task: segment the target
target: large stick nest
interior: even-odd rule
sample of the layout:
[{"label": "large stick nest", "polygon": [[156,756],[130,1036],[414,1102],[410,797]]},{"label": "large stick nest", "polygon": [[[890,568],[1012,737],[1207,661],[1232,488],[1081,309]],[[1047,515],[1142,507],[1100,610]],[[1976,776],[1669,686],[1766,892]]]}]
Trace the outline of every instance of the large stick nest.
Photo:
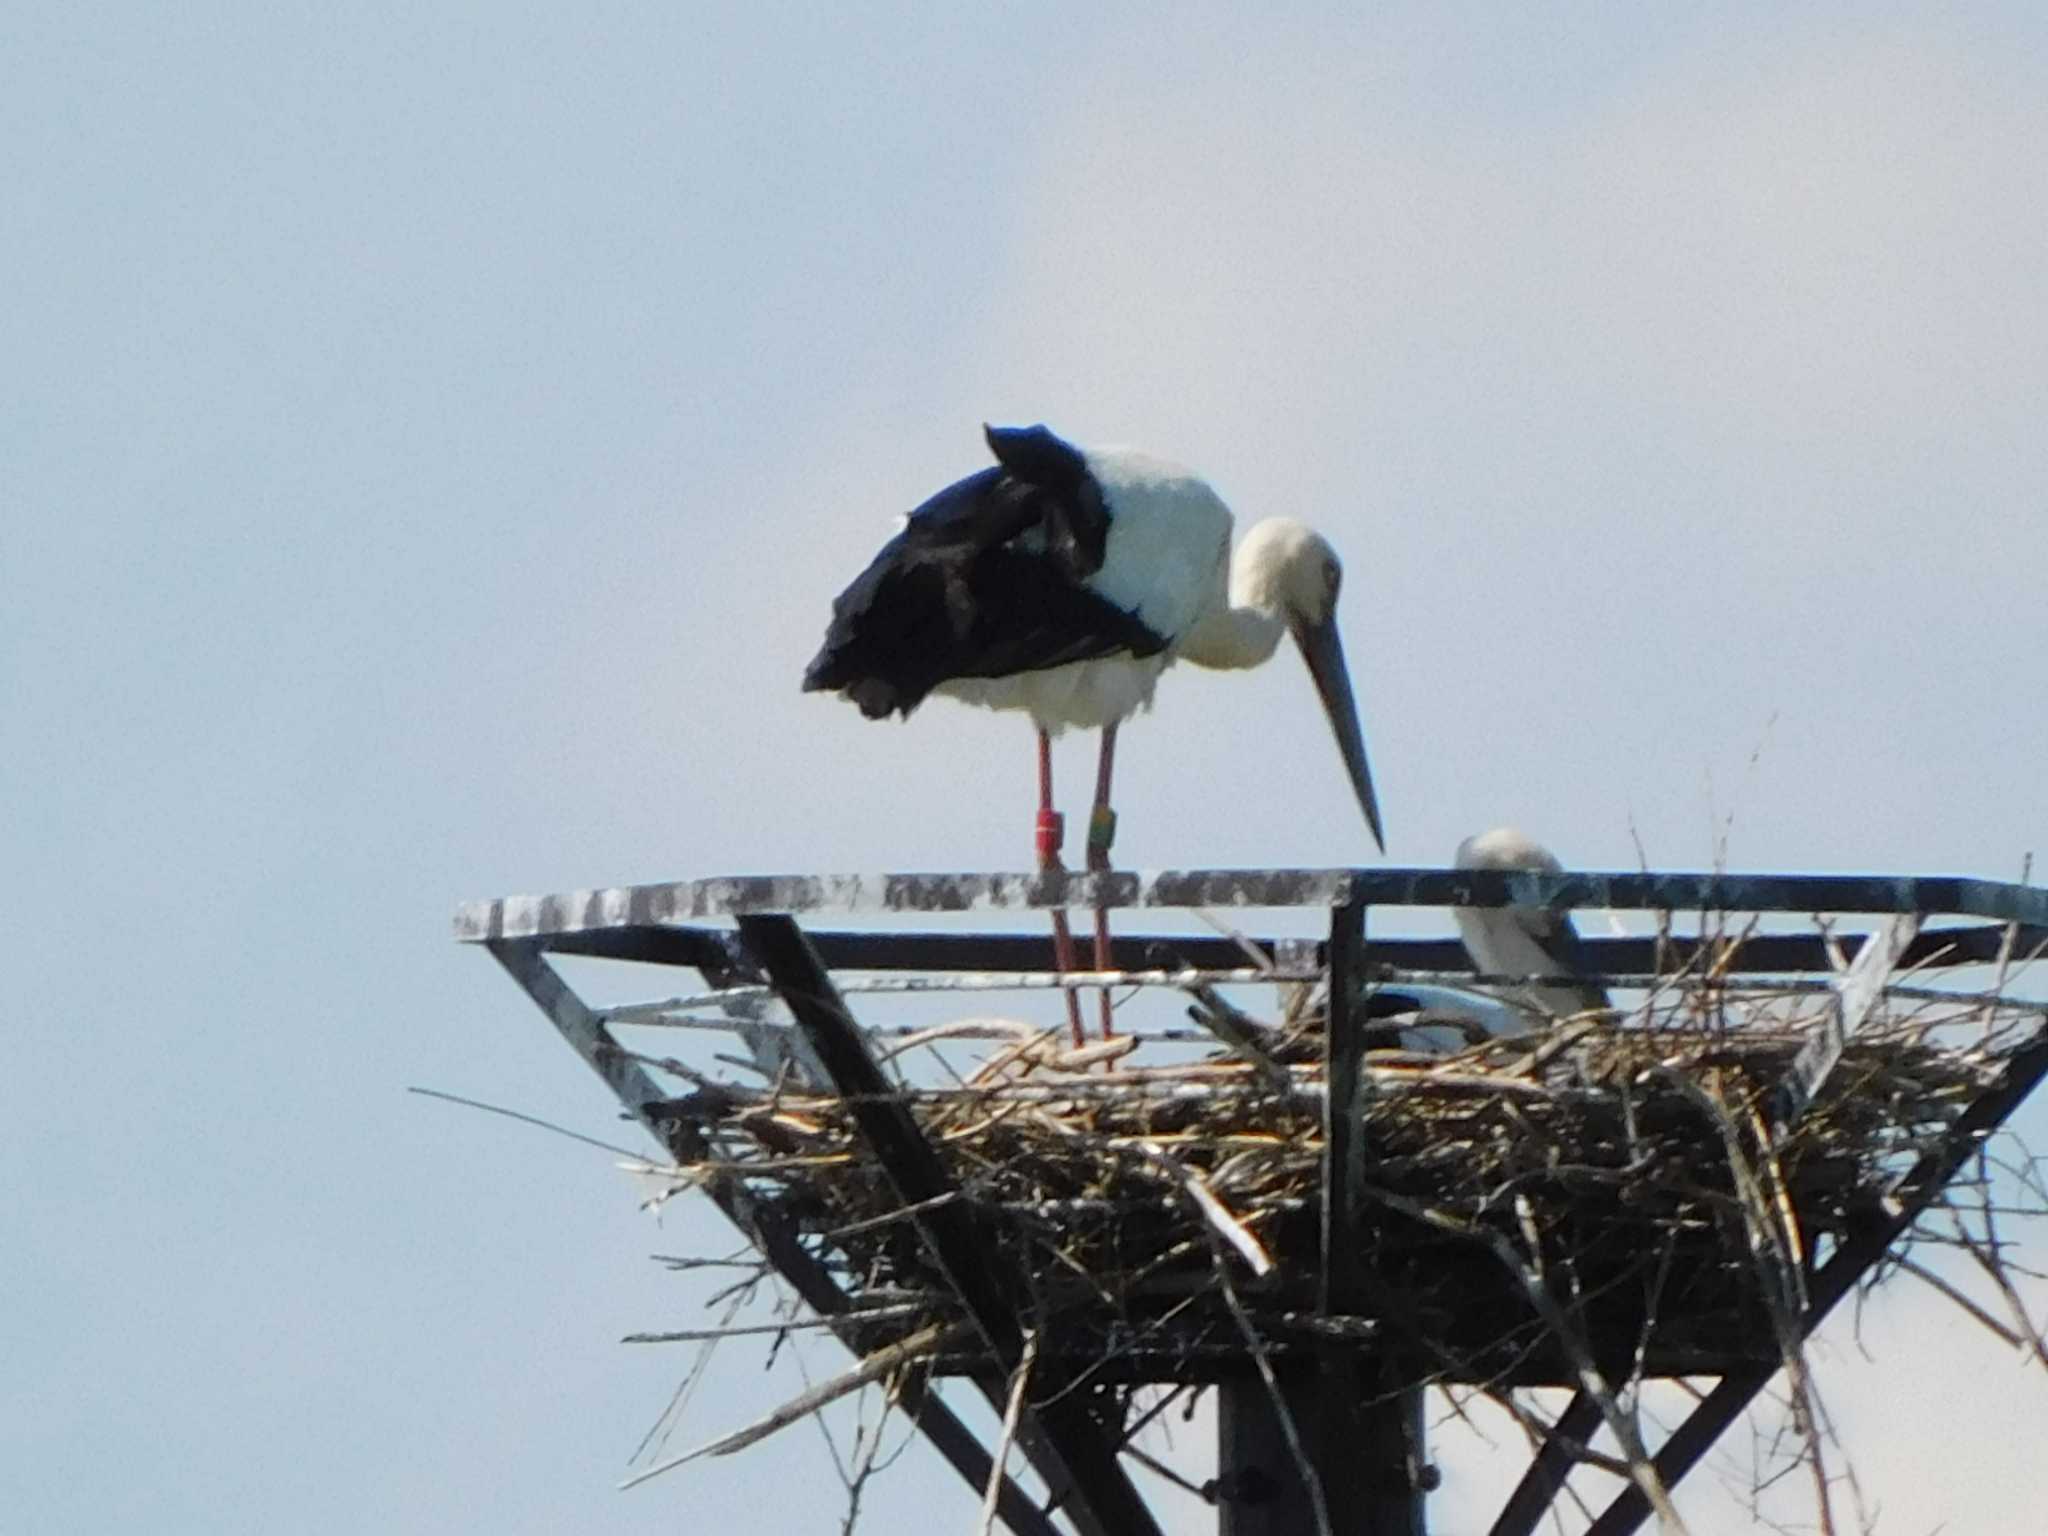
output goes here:
[{"label": "large stick nest", "polygon": [[[1210,996],[1197,1010],[1231,1046],[1148,1065],[1134,1040],[1065,1051],[1065,1035],[1024,1030],[944,1087],[902,1080],[899,1095],[939,1155],[978,1231],[981,1253],[1039,1339],[1041,1359],[1101,1381],[1208,1380],[1243,1368],[1251,1347],[1275,1357],[1349,1338],[1368,1343],[1407,1380],[1504,1386],[1582,1382],[1589,1364],[1610,1380],[1715,1372],[1774,1361],[1801,1336],[1807,1281],[1842,1241],[1882,1216],[1900,1178],[1989,1084],[2040,1014],[1994,1001],[1888,998],[1853,1040],[1814,1101],[1786,1128],[1773,1121],[1788,1068],[1834,1006],[1827,996],[1670,988],[1628,1016],[1588,1016],[1537,1034],[1483,1041],[1448,1056],[1373,1049],[1365,1055],[1358,1237],[1366,1262],[1348,1295],[1323,1283],[1324,1084],[1321,1007],[1298,994],[1276,1021],[1251,1021]],[[676,1187],[738,1180],[772,1218],[804,1236],[875,1323],[863,1337],[873,1346],[931,1329],[927,1358],[941,1372],[993,1366],[962,1318],[953,1294],[842,1099],[784,1081],[760,1089],[711,1083],[671,1107],[704,1154],[677,1169]],[[1999,1263],[1988,1178],[1949,1192],[1951,1223],[1922,1237],[1962,1242]]]}]

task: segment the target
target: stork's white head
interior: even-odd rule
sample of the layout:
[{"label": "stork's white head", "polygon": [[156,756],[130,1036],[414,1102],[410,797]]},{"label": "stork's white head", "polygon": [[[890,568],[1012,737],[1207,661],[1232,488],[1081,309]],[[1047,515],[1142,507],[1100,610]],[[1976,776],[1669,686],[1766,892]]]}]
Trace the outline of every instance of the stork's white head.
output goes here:
[{"label": "stork's white head", "polygon": [[[1586,975],[1577,935],[1567,913],[1541,907],[1519,906],[1488,908],[1457,906],[1452,911],[1463,942],[1478,972],[1514,977]],[[1460,870],[1561,874],[1563,866],[1552,852],[1514,827],[1499,827],[1466,838],[1458,845],[1454,863]],[[1599,982],[1589,978],[1576,984],[1530,985],[1509,988],[1501,995],[1539,1014],[1560,1018],[1610,1006],[1610,997]]]},{"label": "stork's white head", "polygon": [[1342,574],[1341,563],[1327,540],[1306,525],[1289,517],[1261,521],[1246,534],[1232,561],[1231,602],[1270,615],[1284,624],[1300,648],[1328,715],[1361,808],[1377,844],[1384,850],[1384,837],[1345,659],[1335,619]]},{"label": "stork's white head", "polygon": [[1467,837],[1458,846],[1455,857],[1455,867],[1463,870],[1490,870],[1559,873],[1563,866],[1552,852],[1514,827],[1504,826]]},{"label": "stork's white head", "polygon": [[1233,600],[1278,615],[1295,631],[1323,626],[1332,622],[1342,577],[1341,563],[1329,542],[1308,525],[1288,517],[1263,520],[1247,533],[1233,558]]}]

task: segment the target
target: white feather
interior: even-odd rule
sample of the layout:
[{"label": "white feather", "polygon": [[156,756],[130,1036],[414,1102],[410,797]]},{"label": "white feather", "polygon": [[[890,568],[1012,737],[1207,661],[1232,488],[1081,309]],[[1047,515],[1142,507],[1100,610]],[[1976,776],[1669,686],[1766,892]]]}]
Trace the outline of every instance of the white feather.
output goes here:
[{"label": "white feather", "polygon": [[1102,490],[1110,518],[1103,565],[1088,584],[1108,600],[1132,612],[1155,633],[1167,639],[1170,650],[1205,613],[1224,607],[1232,521],[1230,510],[1208,484],[1187,468],[1128,449],[1111,448],[1086,451],[1087,465]]},{"label": "white feather", "polygon": [[[1575,966],[1569,952],[1577,937],[1568,916],[1527,907],[1484,908],[1458,907],[1453,913],[1465,947],[1479,973],[1509,976],[1554,976],[1574,974]],[[1563,867],[1553,853],[1514,828],[1502,827],[1465,839],[1458,847],[1454,867],[1475,870],[1511,870],[1558,873]],[[1590,983],[1582,986],[1527,986],[1502,989],[1502,997],[1553,1017],[1565,1017],[1606,1003],[1601,989]]]},{"label": "white feather", "polygon": [[1168,643],[1163,651],[1151,657],[1108,656],[1000,678],[962,678],[939,684],[938,693],[987,708],[1027,710],[1041,727],[1056,735],[1066,728],[1100,729],[1151,706],[1159,676],[1175,660],[1180,642],[1204,615],[1224,607],[1232,516],[1218,495],[1189,469],[1132,450],[1104,447],[1083,454],[1102,492],[1109,517],[1103,564],[1087,583],[1105,599],[1130,612]]},{"label": "white feather", "polygon": [[962,678],[940,683],[934,692],[985,708],[1027,710],[1038,725],[1057,737],[1067,726],[1097,730],[1151,706],[1158,678],[1173,658],[1170,651],[1147,658],[1111,656],[998,678]]}]

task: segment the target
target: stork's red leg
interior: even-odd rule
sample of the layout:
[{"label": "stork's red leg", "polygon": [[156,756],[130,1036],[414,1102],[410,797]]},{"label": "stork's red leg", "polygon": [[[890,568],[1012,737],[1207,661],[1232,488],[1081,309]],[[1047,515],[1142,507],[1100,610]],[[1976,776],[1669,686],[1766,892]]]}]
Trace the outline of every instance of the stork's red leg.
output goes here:
[{"label": "stork's red leg", "polygon": [[[1109,850],[1114,838],[1116,818],[1110,806],[1110,791],[1117,726],[1112,722],[1102,730],[1096,791],[1088,828],[1087,863],[1091,872],[1106,873],[1110,870]],[[1110,939],[1107,910],[1099,905],[1095,910],[1095,936],[1094,961],[1097,971],[1112,969]],[[1108,987],[1100,991],[1102,1036],[1106,1039],[1112,1035],[1112,997]]]},{"label": "stork's red leg", "polygon": [[[1038,732],[1039,807],[1035,827],[1035,843],[1040,873],[1050,873],[1061,869],[1060,850],[1063,839],[1063,820],[1053,808],[1050,735],[1041,727]],[[1056,968],[1062,978],[1077,968],[1074,942],[1064,908],[1054,908],[1051,913]],[[1073,988],[1063,988],[1063,993],[1073,1044],[1078,1047],[1084,1042],[1078,999]]]}]

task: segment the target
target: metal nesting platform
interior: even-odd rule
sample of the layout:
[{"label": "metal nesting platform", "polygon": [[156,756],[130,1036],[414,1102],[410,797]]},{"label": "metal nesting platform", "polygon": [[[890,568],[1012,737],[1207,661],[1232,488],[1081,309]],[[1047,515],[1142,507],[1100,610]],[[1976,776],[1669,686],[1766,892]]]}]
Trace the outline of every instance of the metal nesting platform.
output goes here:
[{"label": "metal nesting platform", "polygon": [[[617,1029],[679,1021],[710,1003],[760,1063],[842,1097],[922,1249],[969,1325],[949,1360],[912,1376],[900,1404],[935,1448],[977,1491],[994,1483],[1000,1517],[1016,1532],[1052,1536],[1054,1507],[1084,1536],[1146,1536],[1159,1528],[1126,1471],[1111,1385],[1150,1376],[1135,1352],[1119,1374],[1100,1371],[1103,1342],[1075,1337],[1043,1358],[1023,1326],[1016,1292],[985,1258],[974,1221],[846,1000],[849,994],[1326,979],[1319,1208],[1308,1212],[1313,1273],[1294,1275],[1309,1310],[1347,1316],[1374,1283],[1355,1190],[1371,1160],[1361,1132],[1371,989],[1413,980],[1474,980],[1456,939],[1366,936],[1371,908],[1533,907],[1699,915],[1698,932],[1586,939],[1585,968],[1617,986],[1649,985],[1710,955],[1717,977],[1771,977],[1837,996],[1839,1027],[1800,1056],[1800,1094],[1810,1099],[1855,1031],[1855,976],[1993,964],[2048,948],[2048,889],[1963,878],[1656,873],[1539,873],[1395,869],[720,878],[468,903],[455,916],[456,937],[486,947],[674,1161],[701,1160],[705,1139],[643,1056],[620,1045]],[[1232,1359],[1227,1338],[1204,1379],[1223,1382],[1219,1501],[1224,1536],[1311,1529],[1421,1536],[1424,1471],[1416,1393],[1386,1391],[1373,1339],[1335,1340],[1327,1329],[1289,1356]],[[1859,1210],[1802,1280],[1801,1337],[1822,1321],[2048,1071],[2048,1020],[2037,1026],[1871,1210]],[[1314,912],[1319,938],[1117,934],[1110,972],[1055,979],[1045,936],[970,927],[1063,907],[1141,914]],[[708,1195],[800,1297],[859,1355],[888,1351],[810,1235],[735,1177],[705,1184]],[[1777,1341],[1748,1337],[1707,1358],[1674,1353],[1660,1373],[1714,1375],[1719,1381],[1649,1460],[1664,1488],[1678,1482],[1781,1364]],[[1557,1419],[1492,1528],[1492,1536],[1529,1536],[1602,1423],[1600,1394],[1582,1386]],[[928,1372],[966,1376],[1002,1414],[1029,1350],[1036,1404],[1013,1416],[1017,1441],[1051,1493],[1045,1508],[995,1468],[995,1458],[931,1387]],[[551,961],[560,954],[695,970],[709,992],[610,1006],[588,1004]],[[1652,1509],[1641,1482],[1626,1484],[1589,1530],[1610,1536],[1636,1530]],[[1712,932],[1722,914],[1788,914],[1827,920],[1812,933]],[[1570,1362],[1533,1353],[1527,1379],[1573,1383]],[[1287,1460],[1317,1468],[1321,1488],[1285,1489]],[[915,933],[812,924],[930,919]],[[1833,918],[1883,918],[1868,932],[1841,932]]]}]

